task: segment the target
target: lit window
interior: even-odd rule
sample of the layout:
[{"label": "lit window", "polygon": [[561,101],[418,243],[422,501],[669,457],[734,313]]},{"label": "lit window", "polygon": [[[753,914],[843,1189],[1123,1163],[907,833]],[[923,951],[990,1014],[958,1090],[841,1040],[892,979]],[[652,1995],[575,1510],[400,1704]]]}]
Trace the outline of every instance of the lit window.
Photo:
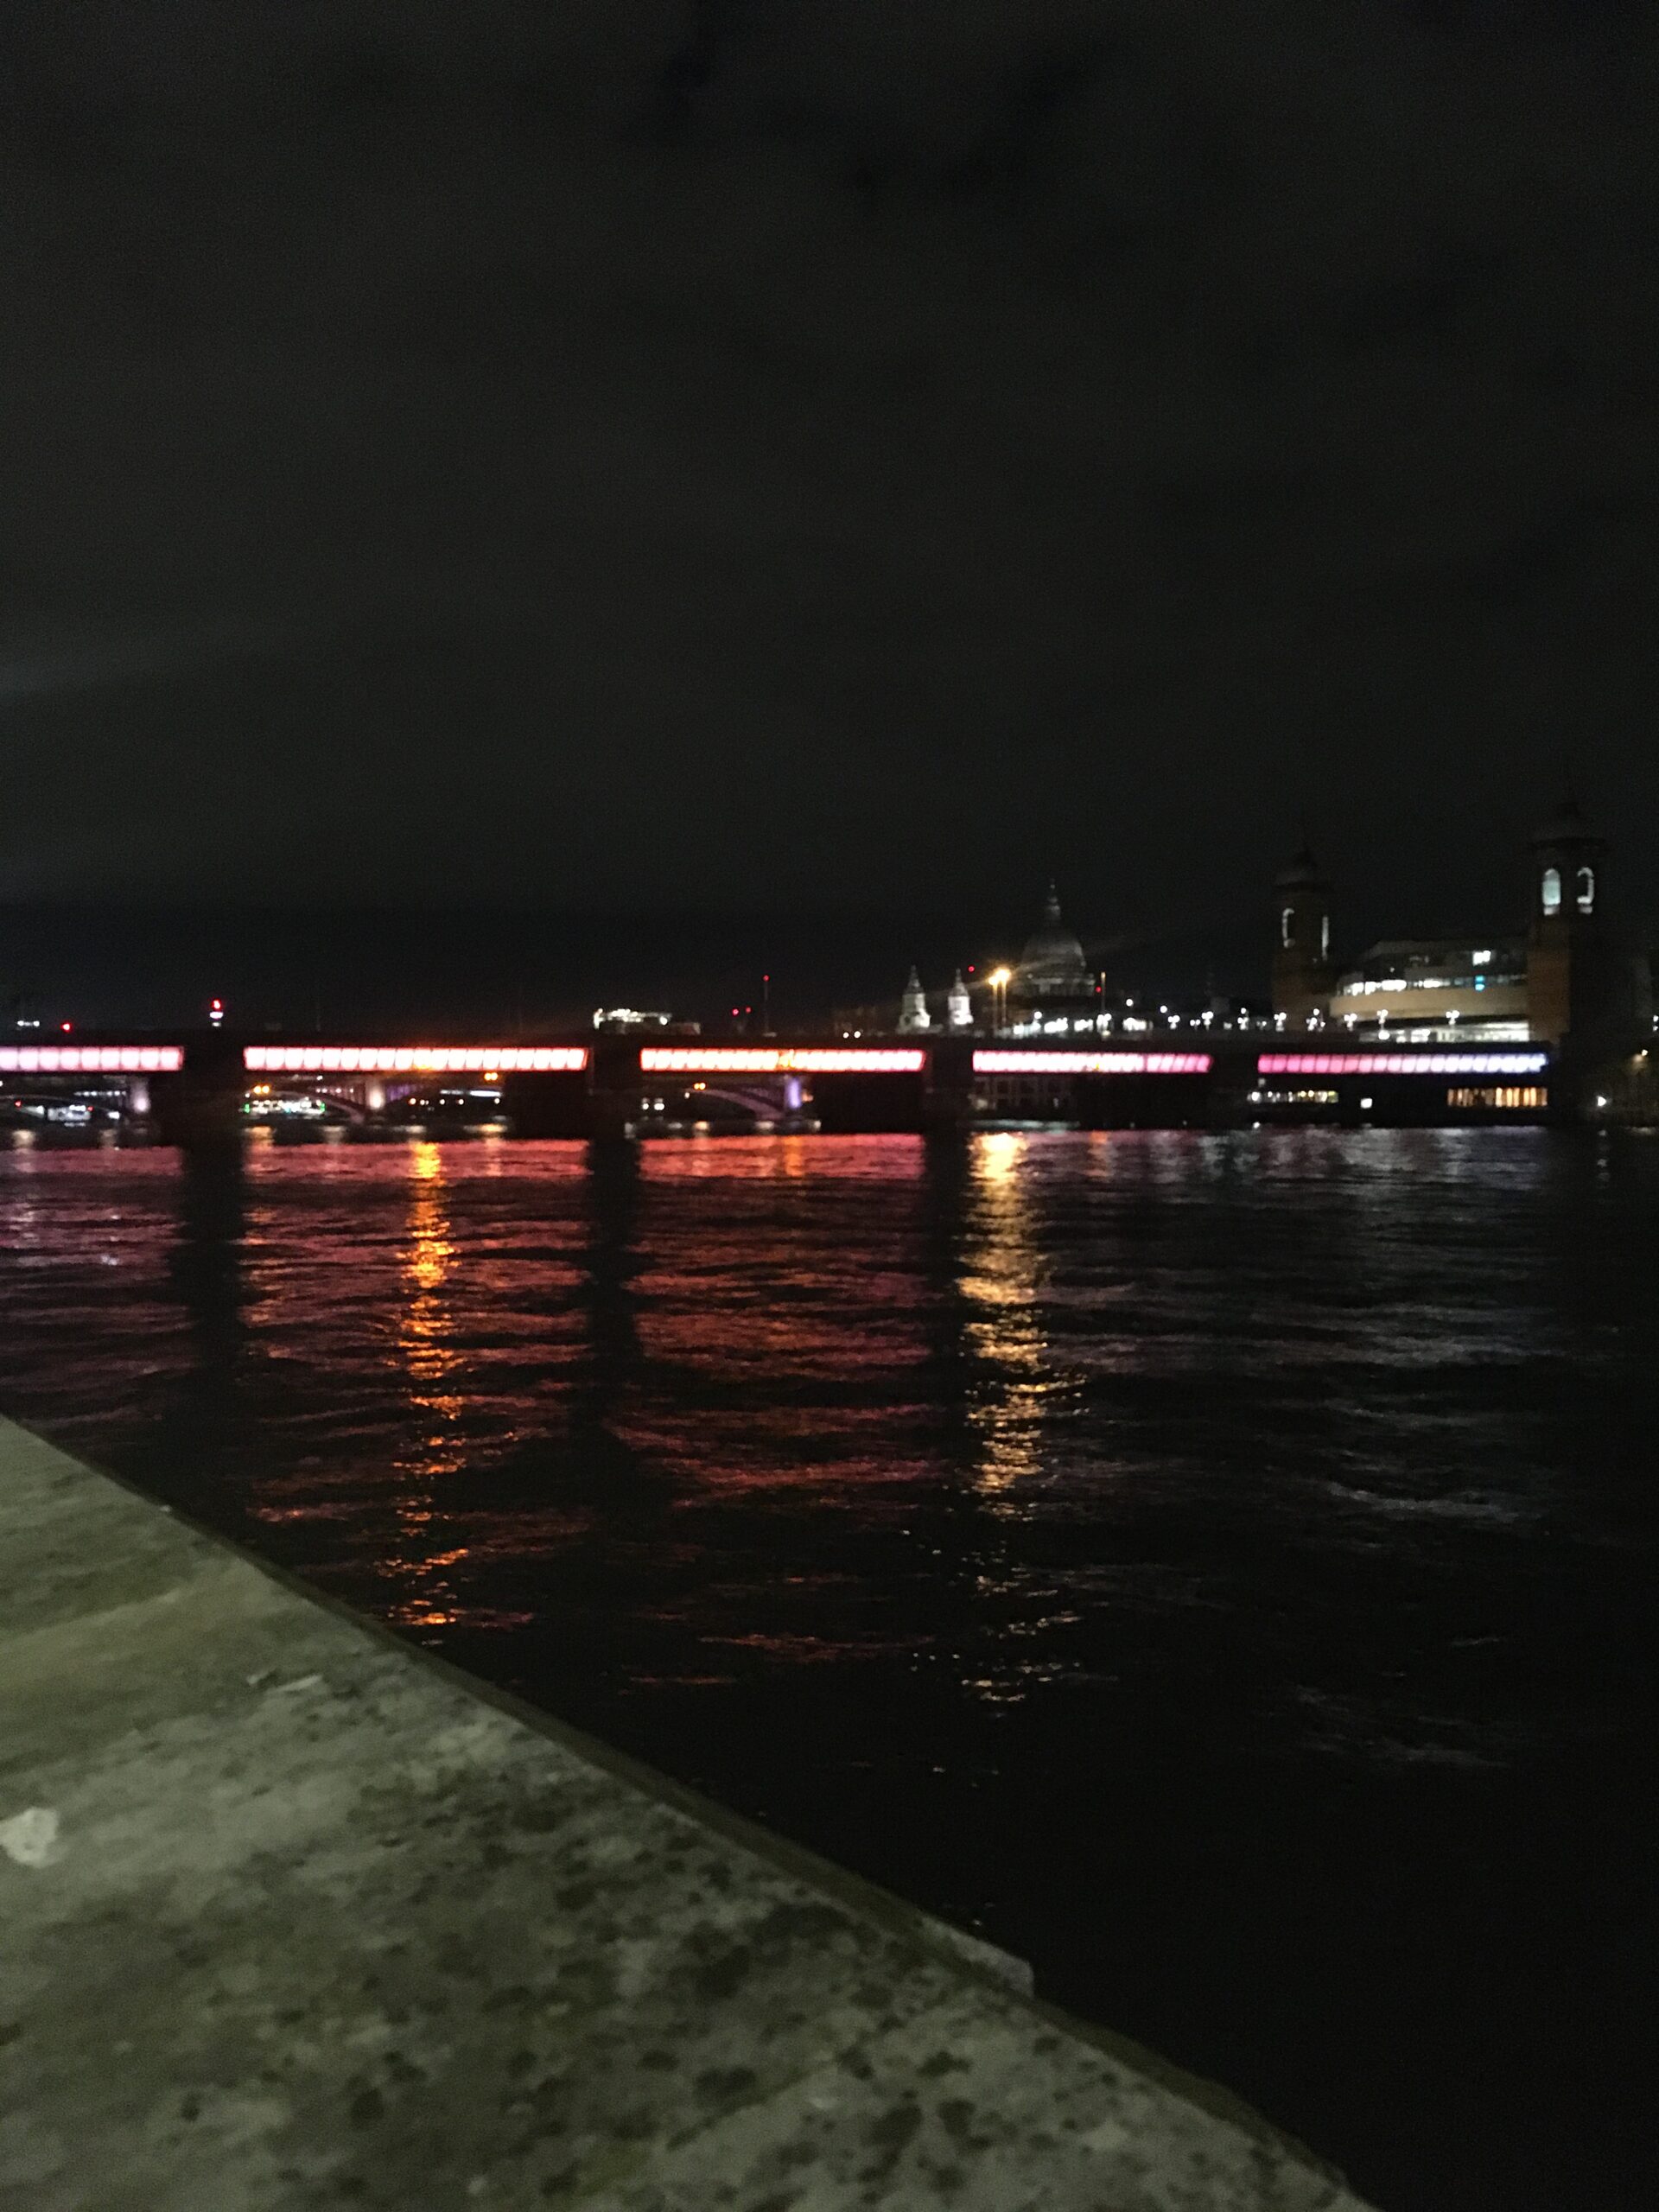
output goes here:
[{"label": "lit window", "polygon": [[1579,912],[1587,914],[1593,910],[1596,889],[1594,869],[1586,865],[1580,868],[1577,872],[1576,903]]},{"label": "lit window", "polygon": [[1464,1109],[1516,1111],[1541,1111],[1548,1106],[1548,1091],[1541,1085],[1475,1087],[1449,1089],[1446,1102],[1451,1108]]},{"label": "lit window", "polygon": [[1545,914],[1553,915],[1559,912],[1561,901],[1561,877],[1559,870],[1552,866],[1543,872],[1541,888],[1542,910]]},{"label": "lit window", "polygon": [[1293,944],[1294,935],[1294,909],[1287,906],[1281,910],[1281,945],[1287,949]]}]

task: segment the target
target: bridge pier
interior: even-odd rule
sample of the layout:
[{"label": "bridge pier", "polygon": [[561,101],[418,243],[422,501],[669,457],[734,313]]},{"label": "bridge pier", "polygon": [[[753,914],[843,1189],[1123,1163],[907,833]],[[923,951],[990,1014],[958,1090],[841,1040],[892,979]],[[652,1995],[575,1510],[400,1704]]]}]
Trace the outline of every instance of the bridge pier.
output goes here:
[{"label": "bridge pier", "polygon": [[595,1035],[588,1052],[584,1083],[586,1105],[585,1135],[619,1138],[628,1134],[640,1116],[644,1085],[638,1036],[604,1033]]},{"label": "bridge pier", "polygon": [[639,1116],[642,1085],[639,1044],[631,1037],[599,1035],[587,1049],[586,1066],[580,1070],[510,1073],[502,1084],[502,1108],[515,1135],[527,1137],[582,1139],[624,1135]]},{"label": "bridge pier", "polygon": [[152,1125],[162,1141],[181,1146],[221,1146],[238,1141],[243,1128],[246,1080],[240,1044],[216,1034],[188,1043],[181,1070],[151,1076],[149,1099]]},{"label": "bridge pier", "polygon": [[594,1133],[594,1105],[587,1075],[579,1072],[517,1073],[505,1076],[501,1087],[502,1109],[515,1135],[534,1138],[583,1138]]},{"label": "bridge pier", "polygon": [[974,1118],[976,1086],[973,1061],[974,1042],[971,1037],[946,1037],[930,1044],[923,1100],[923,1125],[930,1132],[948,1133],[964,1129]]}]

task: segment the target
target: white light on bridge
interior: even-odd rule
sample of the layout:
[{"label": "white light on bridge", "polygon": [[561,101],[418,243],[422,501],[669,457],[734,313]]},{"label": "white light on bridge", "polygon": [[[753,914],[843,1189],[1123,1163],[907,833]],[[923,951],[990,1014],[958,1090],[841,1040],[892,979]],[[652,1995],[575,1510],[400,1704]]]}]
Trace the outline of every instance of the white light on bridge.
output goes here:
[{"label": "white light on bridge", "polygon": [[1213,1063],[1209,1054],[1125,1052],[1090,1052],[1061,1051],[1033,1052],[988,1049],[973,1052],[974,1073],[989,1075],[1105,1075],[1144,1074],[1181,1075],[1208,1074]]},{"label": "white light on bridge", "polygon": [[182,1065],[183,1048],[175,1046],[0,1046],[0,1071],[24,1073],[152,1073],[177,1071]]},{"label": "white light on bridge", "polygon": [[920,1073],[925,1064],[925,1052],[918,1049],[899,1049],[647,1047],[640,1051],[639,1062],[643,1072],[763,1075],[767,1074]]},{"label": "white light on bridge", "polygon": [[580,1072],[588,1066],[588,1054],[583,1047],[525,1046],[441,1047],[344,1046],[251,1046],[244,1049],[244,1065],[249,1072],[419,1074],[448,1073]]},{"label": "white light on bridge", "polygon": [[1406,1053],[1265,1054],[1257,1058],[1260,1074],[1332,1075],[1342,1076],[1541,1073],[1548,1065],[1548,1055],[1543,1052],[1482,1053],[1463,1052]]}]

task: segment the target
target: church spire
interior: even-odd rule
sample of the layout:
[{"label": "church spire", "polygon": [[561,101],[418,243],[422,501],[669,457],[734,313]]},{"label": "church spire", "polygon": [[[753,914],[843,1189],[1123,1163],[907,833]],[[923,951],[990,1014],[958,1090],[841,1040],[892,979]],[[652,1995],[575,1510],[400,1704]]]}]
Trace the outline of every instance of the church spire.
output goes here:
[{"label": "church spire", "polygon": [[899,1031],[903,1033],[927,1032],[931,1027],[925,995],[916,965],[912,964],[901,999],[898,1024]]}]

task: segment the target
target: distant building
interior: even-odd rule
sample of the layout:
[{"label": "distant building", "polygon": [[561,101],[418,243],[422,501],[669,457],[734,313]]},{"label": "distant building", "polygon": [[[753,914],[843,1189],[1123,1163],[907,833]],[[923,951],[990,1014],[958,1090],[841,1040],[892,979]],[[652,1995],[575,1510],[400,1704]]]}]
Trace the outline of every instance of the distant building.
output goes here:
[{"label": "distant building", "polygon": [[1014,1035],[1058,1034],[1098,1032],[1102,1010],[1096,976],[1086,958],[1081,941],[1065,922],[1056,887],[1051,881],[1040,924],[1027,939],[1007,986],[1007,1032]]},{"label": "distant building", "polygon": [[975,1026],[970,995],[959,968],[955,973],[946,1001],[946,1027],[952,1032],[969,1031]]},{"label": "distant building", "polygon": [[1403,1041],[1451,1041],[1459,1037],[1497,1042],[1527,1041],[1530,1039],[1526,948],[1522,938],[1484,940],[1383,940],[1368,948],[1353,968],[1338,976],[1327,1006],[1330,1023],[1370,1034],[1387,1029]]},{"label": "distant building", "polygon": [[626,1033],[641,1031],[677,1034],[697,1034],[701,1031],[697,1022],[677,1020],[669,1013],[623,1007],[597,1008],[592,1020],[594,1031],[608,1033]]},{"label": "distant building", "polygon": [[1339,974],[1332,967],[1330,887],[1306,847],[1280,869],[1274,881],[1273,1005],[1275,1027],[1297,1032],[1333,1028],[1369,1040],[1529,1042],[1572,1046],[1581,1058],[1626,1050],[1651,1029],[1651,983],[1645,960],[1633,957],[1611,924],[1605,893],[1606,842],[1591,831],[1575,802],[1564,803],[1529,844],[1529,922],[1525,936],[1496,933],[1475,939],[1382,939]]},{"label": "distant building", "polygon": [[918,1033],[931,1031],[932,1024],[917,968],[912,964],[901,998],[896,1028],[899,1033]]}]

